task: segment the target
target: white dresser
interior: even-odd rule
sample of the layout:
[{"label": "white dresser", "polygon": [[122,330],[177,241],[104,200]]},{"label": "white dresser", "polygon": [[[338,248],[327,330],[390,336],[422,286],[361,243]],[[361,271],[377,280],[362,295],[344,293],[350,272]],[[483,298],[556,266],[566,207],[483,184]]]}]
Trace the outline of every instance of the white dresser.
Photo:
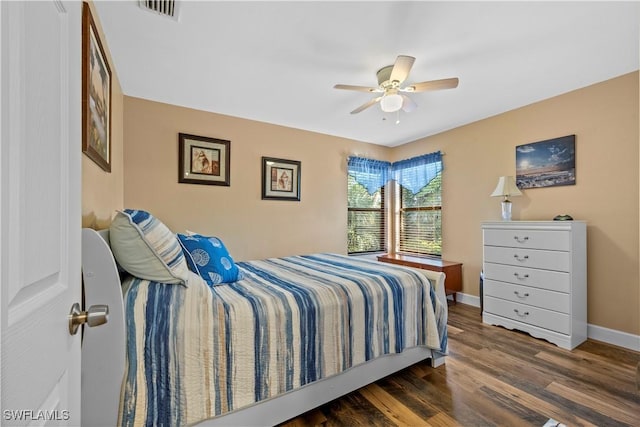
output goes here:
[{"label": "white dresser", "polygon": [[563,348],[571,350],[587,339],[587,287],[586,264],[586,223],[582,221],[501,221],[483,223],[483,322],[524,331],[535,337],[545,339]]}]

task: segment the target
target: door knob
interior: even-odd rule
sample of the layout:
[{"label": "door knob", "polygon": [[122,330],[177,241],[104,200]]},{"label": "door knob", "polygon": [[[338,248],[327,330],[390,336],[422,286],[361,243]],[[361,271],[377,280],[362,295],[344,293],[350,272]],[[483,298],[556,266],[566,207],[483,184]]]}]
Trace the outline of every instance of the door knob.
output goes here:
[{"label": "door knob", "polygon": [[98,326],[107,323],[108,319],[109,309],[108,305],[92,305],[88,311],[81,311],[79,303],[74,303],[69,314],[69,331],[71,335],[75,335],[80,325],[86,323],[91,327]]}]

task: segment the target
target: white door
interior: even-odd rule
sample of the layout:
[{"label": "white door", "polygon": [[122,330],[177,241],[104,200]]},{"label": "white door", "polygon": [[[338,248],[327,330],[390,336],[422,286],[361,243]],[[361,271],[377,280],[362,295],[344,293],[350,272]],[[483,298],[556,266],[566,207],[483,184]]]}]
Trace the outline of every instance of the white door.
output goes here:
[{"label": "white door", "polygon": [[81,301],[81,202],[81,2],[49,1],[0,2],[0,43],[1,47],[0,88],[1,101],[0,108],[0,185],[1,193],[0,216],[1,235],[0,244],[0,360],[1,364],[0,415],[2,425],[80,425],[80,334],[71,337],[68,330],[68,314],[73,302]]}]

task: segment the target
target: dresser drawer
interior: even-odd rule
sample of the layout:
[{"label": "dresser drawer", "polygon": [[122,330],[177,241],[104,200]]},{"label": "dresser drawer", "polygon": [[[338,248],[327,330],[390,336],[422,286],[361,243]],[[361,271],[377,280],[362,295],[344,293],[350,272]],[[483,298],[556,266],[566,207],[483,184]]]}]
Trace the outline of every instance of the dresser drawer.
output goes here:
[{"label": "dresser drawer", "polygon": [[570,271],[570,253],[544,250],[520,249],[507,247],[491,246],[484,246],[484,261],[488,262],[504,264],[522,267],[537,268],[566,272]]},{"label": "dresser drawer", "polygon": [[517,321],[553,331],[563,334],[569,334],[571,330],[571,323],[569,315],[561,313],[514,302],[493,297],[489,296],[484,298],[484,310],[489,313],[511,319]]},{"label": "dresser drawer", "polygon": [[569,231],[530,230],[524,229],[517,230],[505,229],[484,229],[484,245],[511,247],[534,249],[542,249],[566,251],[570,250],[571,246],[571,235]]},{"label": "dresser drawer", "polygon": [[483,286],[485,295],[499,298],[519,303],[537,307],[566,314],[570,313],[570,299],[569,294],[550,291],[542,289],[489,280],[485,279]]},{"label": "dresser drawer", "polygon": [[502,264],[498,264],[486,262],[484,265],[484,278],[521,285],[545,289],[565,293],[569,293],[571,288],[571,277],[569,273],[557,271],[529,268]]}]

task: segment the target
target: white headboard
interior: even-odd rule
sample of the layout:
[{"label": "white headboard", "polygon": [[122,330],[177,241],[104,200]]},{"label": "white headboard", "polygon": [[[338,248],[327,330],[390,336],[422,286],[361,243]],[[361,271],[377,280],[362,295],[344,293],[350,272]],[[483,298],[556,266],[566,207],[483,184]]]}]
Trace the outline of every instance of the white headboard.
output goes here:
[{"label": "white headboard", "polygon": [[121,387],[123,382],[126,349],[125,334],[124,306],[119,273],[109,245],[109,230],[97,231],[85,228],[82,232],[82,263],[85,303],[85,309],[97,304],[105,304],[109,306],[108,323],[92,328],[85,325],[82,344],[82,401],[81,414],[83,426],[117,426]]}]

